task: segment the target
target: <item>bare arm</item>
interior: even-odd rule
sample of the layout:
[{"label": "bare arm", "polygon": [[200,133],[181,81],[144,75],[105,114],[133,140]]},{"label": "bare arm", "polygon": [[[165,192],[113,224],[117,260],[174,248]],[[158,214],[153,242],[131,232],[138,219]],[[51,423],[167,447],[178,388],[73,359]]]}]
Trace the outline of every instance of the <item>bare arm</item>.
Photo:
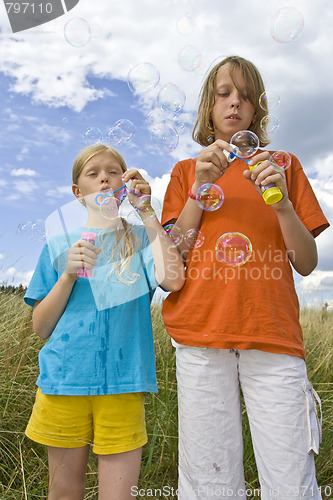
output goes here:
[{"label": "bare arm", "polygon": [[96,265],[96,260],[100,250],[87,241],[80,240],[69,249],[68,254],[66,269],[57,282],[45,298],[41,302],[36,301],[33,312],[32,318],[34,331],[40,338],[45,339],[51,335],[59,320],[65,310],[74,285],[77,279],[76,270],[84,264],[84,267],[91,269]]},{"label": "bare arm", "polygon": [[[140,206],[139,214],[144,224],[149,239],[155,266],[155,275],[157,283],[165,289],[169,291],[178,291],[184,285],[185,279],[185,272],[184,265],[176,248],[171,245],[172,241],[165,233],[165,231],[156,217],[150,203],[149,198],[147,198],[144,204]],[[149,184],[136,169],[130,169],[123,174],[123,178],[124,182],[132,181],[131,185],[131,189],[128,193],[129,200],[135,208],[137,203],[142,195],[151,195],[151,190]]]},{"label": "bare arm", "polygon": [[[226,157],[223,153],[223,149],[230,151],[232,150],[231,146],[226,142],[219,139],[213,143],[200,151],[196,161],[196,178],[191,190],[194,196],[202,184],[209,183],[215,183],[223,174],[229,166]],[[177,220],[169,221],[180,228],[183,235],[190,229],[198,230],[200,228],[203,211],[194,199],[189,198]],[[178,246],[178,250],[181,254],[185,263],[189,252],[189,248],[184,241]]]},{"label": "bare arm", "polygon": [[302,223],[296,213],[290,200],[289,201],[284,171],[278,170],[271,165],[267,158],[269,152],[265,152],[258,155],[251,160],[252,165],[259,161],[263,162],[251,171],[247,170],[244,173],[244,177],[252,181],[261,196],[259,185],[274,183],[282,190],[283,197],[281,201],[271,206],[275,212],[279,222],[287,252],[291,263],[296,271],[303,276],[309,275],[316,266],[318,260],[316,243],[313,236]]}]

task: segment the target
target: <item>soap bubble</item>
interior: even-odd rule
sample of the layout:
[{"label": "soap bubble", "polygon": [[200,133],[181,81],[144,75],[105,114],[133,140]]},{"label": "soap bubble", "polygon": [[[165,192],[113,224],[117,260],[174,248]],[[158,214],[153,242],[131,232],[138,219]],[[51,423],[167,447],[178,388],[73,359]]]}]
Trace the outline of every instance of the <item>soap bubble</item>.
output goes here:
[{"label": "soap bubble", "polygon": [[170,124],[166,123],[159,123],[151,128],[151,140],[154,146],[159,152],[164,153],[169,153],[173,151],[177,147],[179,140],[179,136],[177,132]]},{"label": "soap bubble", "polygon": [[162,238],[167,237],[169,240],[169,245],[172,247],[176,247],[180,245],[182,243],[183,239],[183,235],[180,228],[173,224],[170,224],[165,226],[163,232],[162,230],[161,236]]},{"label": "soap bubble", "polygon": [[103,137],[103,134],[101,130],[97,127],[89,127],[85,132],[83,137],[86,144],[90,145],[93,144],[97,144],[101,142]]},{"label": "soap bubble", "polygon": [[189,15],[185,15],[178,19],[177,23],[176,28],[179,34],[187,36],[188,35],[190,35],[193,31],[194,27],[194,23],[193,19]]},{"label": "soap bubble", "polygon": [[106,197],[102,204],[99,205],[100,212],[103,217],[107,219],[112,220],[118,217],[119,213],[118,211],[120,203],[118,199],[116,197],[112,196],[107,196],[109,197]]},{"label": "soap bubble", "polygon": [[215,247],[217,260],[231,266],[235,266],[244,264],[248,261],[252,253],[252,245],[248,237],[241,233],[237,232],[228,232],[219,237]]},{"label": "soap bubble", "polygon": [[188,247],[193,248],[199,248],[204,244],[205,238],[203,234],[200,230],[196,229],[190,229],[185,233],[184,238],[184,240]]},{"label": "soap bubble", "polygon": [[287,43],[296,40],[300,35],[304,27],[304,18],[302,13],[297,9],[293,7],[284,7],[276,11],[272,18],[270,28],[272,37],[278,42],[283,43]]},{"label": "soap bubble", "polygon": [[26,221],[19,224],[18,229],[19,232],[22,237],[27,240],[41,241],[41,242],[46,240],[45,227],[45,221],[43,220],[37,219],[32,221]]},{"label": "soap bubble", "polygon": [[82,18],[73,18],[65,24],[64,29],[64,35],[66,40],[71,46],[79,48],[87,44],[91,37],[90,26],[86,20]]},{"label": "soap bubble", "polygon": [[138,213],[138,214],[143,216],[144,220],[153,220],[157,218],[157,214],[152,206],[152,197],[149,195],[144,195],[139,198],[139,199],[135,204],[135,209]]},{"label": "soap bubble", "polygon": [[244,158],[248,158],[256,153],[259,148],[259,140],[256,134],[248,130],[244,130],[235,133],[230,140],[230,144],[238,148],[238,155]]},{"label": "soap bubble", "polygon": [[129,72],[127,78],[127,82],[130,89],[133,93],[140,94],[147,92],[152,89],[158,84],[160,79],[160,75],[158,69],[153,65],[147,62],[142,62],[134,66]]},{"label": "soap bubble", "polygon": [[175,129],[179,132],[180,132],[184,131],[185,127],[185,123],[181,116],[182,115],[176,114],[173,118],[173,125]]},{"label": "soap bubble", "polygon": [[180,111],[183,107],[185,103],[186,99],[185,93],[175,85],[172,83],[168,83],[162,87],[158,94],[157,99],[158,104],[162,110],[172,113],[176,113]]},{"label": "soap bubble", "polygon": [[190,71],[188,72],[194,71],[200,67],[202,60],[202,56],[200,51],[197,47],[191,46],[185,46],[180,52],[178,56],[178,63],[181,68],[185,71]]},{"label": "soap bubble", "polygon": [[112,144],[119,145],[131,141],[134,135],[136,130],[134,124],[129,120],[125,119],[121,119],[116,122],[113,127],[109,129],[106,135],[108,142],[109,140]]},{"label": "soap bubble", "polygon": [[274,115],[270,114],[263,117],[260,122],[260,127],[269,134],[271,134],[277,131],[279,127],[279,121],[277,117]]},{"label": "soap bubble", "polygon": [[290,167],[291,163],[291,155],[287,152],[280,150],[275,152],[271,155],[270,160],[271,162],[284,170],[286,170]]},{"label": "soap bubble", "polygon": [[280,98],[276,92],[271,90],[269,90],[264,92],[260,95],[259,102],[260,107],[267,112],[270,111],[270,112],[277,108],[280,103]]},{"label": "soap bubble", "polygon": [[197,191],[196,196],[196,200],[198,204],[203,210],[208,211],[214,211],[218,209],[222,206],[224,199],[224,195],[222,189],[216,184],[207,183],[202,185],[201,185]]}]

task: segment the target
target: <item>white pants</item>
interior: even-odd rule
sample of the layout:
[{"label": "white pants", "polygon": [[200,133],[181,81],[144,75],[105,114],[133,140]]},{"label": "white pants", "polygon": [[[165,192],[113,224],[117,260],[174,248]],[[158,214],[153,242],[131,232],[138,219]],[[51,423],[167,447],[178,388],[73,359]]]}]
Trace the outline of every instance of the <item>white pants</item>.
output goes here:
[{"label": "white pants", "polygon": [[[261,488],[261,499],[320,500],[321,496],[315,478],[314,452],[318,453],[321,436],[321,426],[318,420],[315,398],[320,406],[320,401],[307,378],[306,367],[303,359],[285,354],[273,354],[255,350],[237,350],[189,347],[172,342],[176,348],[179,413],[179,500],[187,500],[213,498],[229,498],[245,500],[251,493],[244,484],[242,422],[240,392],[241,386],[246,406]],[[254,491],[252,496],[260,498],[260,491]]]}]

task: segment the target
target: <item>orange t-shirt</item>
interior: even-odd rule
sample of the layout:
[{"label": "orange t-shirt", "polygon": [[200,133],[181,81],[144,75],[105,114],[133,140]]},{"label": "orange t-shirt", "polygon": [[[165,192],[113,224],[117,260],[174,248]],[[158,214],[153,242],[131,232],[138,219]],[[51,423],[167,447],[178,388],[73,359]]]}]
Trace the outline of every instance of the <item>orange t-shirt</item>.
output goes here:
[{"label": "orange t-shirt", "polygon": [[[250,182],[243,177],[245,163],[236,159],[216,183],[221,187],[224,193],[224,203],[217,211],[204,211],[200,229],[205,239],[202,247],[190,249],[185,284],[180,291],[169,294],[164,303],[163,316],[167,332],[180,344],[215,348],[255,349],[276,353],[285,353],[305,358],[303,338],[299,320],[299,304],[294,284],[291,266],[286,251],[280,225],[273,209],[264,202]],[[329,226],[298,159],[292,155],[292,164],[286,172],[289,197],[300,220],[315,236]],[[176,163],[172,173],[164,201],[162,224],[178,218],[188,198],[188,192],[195,180],[195,158]],[[245,264],[233,267],[225,264],[216,257],[215,245],[219,237],[226,232],[240,232],[247,236],[252,244],[252,255]]]}]

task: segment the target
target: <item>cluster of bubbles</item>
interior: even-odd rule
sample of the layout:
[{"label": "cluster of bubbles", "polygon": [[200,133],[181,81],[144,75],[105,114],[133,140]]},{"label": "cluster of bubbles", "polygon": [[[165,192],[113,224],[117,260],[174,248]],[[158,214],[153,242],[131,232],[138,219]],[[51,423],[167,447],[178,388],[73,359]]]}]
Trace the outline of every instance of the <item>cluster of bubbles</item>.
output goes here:
[{"label": "cluster of bubbles", "polygon": [[303,30],[304,26],[304,18],[302,13],[297,9],[293,7],[283,7],[276,11],[273,16],[271,20],[271,24],[270,29],[273,39],[280,43],[287,43],[291,42],[295,40],[299,37]]},{"label": "cluster of bubbles", "polygon": [[[220,236],[217,241],[215,247],[215,251],[217,260],[229,266],[237,266],[245,264],[250,258],[252,254],[252,246],[251,242],[247,236],[239,232],[229,232]],[[189,229],[184,235],[180,228],[173,224],[169,224],[164,227],[161,237],[167,237],[171,247],[178,247],[183,241],[190,248],[199,248],[205,243],[205,238],[202,232],[198,229]]]},{"label": "cluster of bubbles", "polygon": [[[183,130],[185,126],[181,119],[179,118],[179,114],[185,105],[186,97],[184,92],[177,86],[170,82],[164,85],[158,92],[156,100],[157,108],[151,112],[148,118],[148,127],[151,137],[151,141],[156,150],[162,153],[170,153],[178,146],[179,140],[179,130]],[[127,82],[130,90],[136,95],[141,95],[153,90],[160,83],[160,74],[157,68],[153,64],[146,62],[141,62],[132,67],[127,76]]]},{"label": "cluster of bubbles", "polygon": [[106,133],[105,136],[100,128],[96,127],[91,127],[87,128],[83,135],[85,143],[88,145],[101,143],[103,140],[108,143],[114,146],[118,146],[125,143],[130,142],[134,136],[136,131],[134,124],[130,120],[126,119],[121,119],[116,122],[113,125]]},{"label": "cluster of bubbles", "polygon": [[27,240],[42,241],[42,242],[46,240],[45,227],[45,221],[40,219],[35,219],[37,220],[21,222],[18,226],[18,232],[23,238]]},{"label": "cluster of bubbles", "polygon": [[[105,194],[97,194],[95,198],[95,203],[99,206],[100,214],[106,219],[111,221],[119,217],[126,219],[128,223],[135,225],[143,224],[141,217],[142,215],[144,217],[145,221],[160,218],[161,214],[161,205],[158,199],[150,195],[143,195],[137,190],[125,185],[123,187],[114,191],[110,190]],[[131,204],[127,196],[129,194],[131,198]]]},{"label": "cluster of bubbles", "polygon": [[259,104],[262,109],[268,113],[262,118],[260,123],[260,127],[268,133],[271,134],[277,131],[279,127],[279,119],[275,114],[271,113],[279,106],[280,102],[280,98],[276,92],[272,90],[269,90],[264,92],[260,95]]}]

